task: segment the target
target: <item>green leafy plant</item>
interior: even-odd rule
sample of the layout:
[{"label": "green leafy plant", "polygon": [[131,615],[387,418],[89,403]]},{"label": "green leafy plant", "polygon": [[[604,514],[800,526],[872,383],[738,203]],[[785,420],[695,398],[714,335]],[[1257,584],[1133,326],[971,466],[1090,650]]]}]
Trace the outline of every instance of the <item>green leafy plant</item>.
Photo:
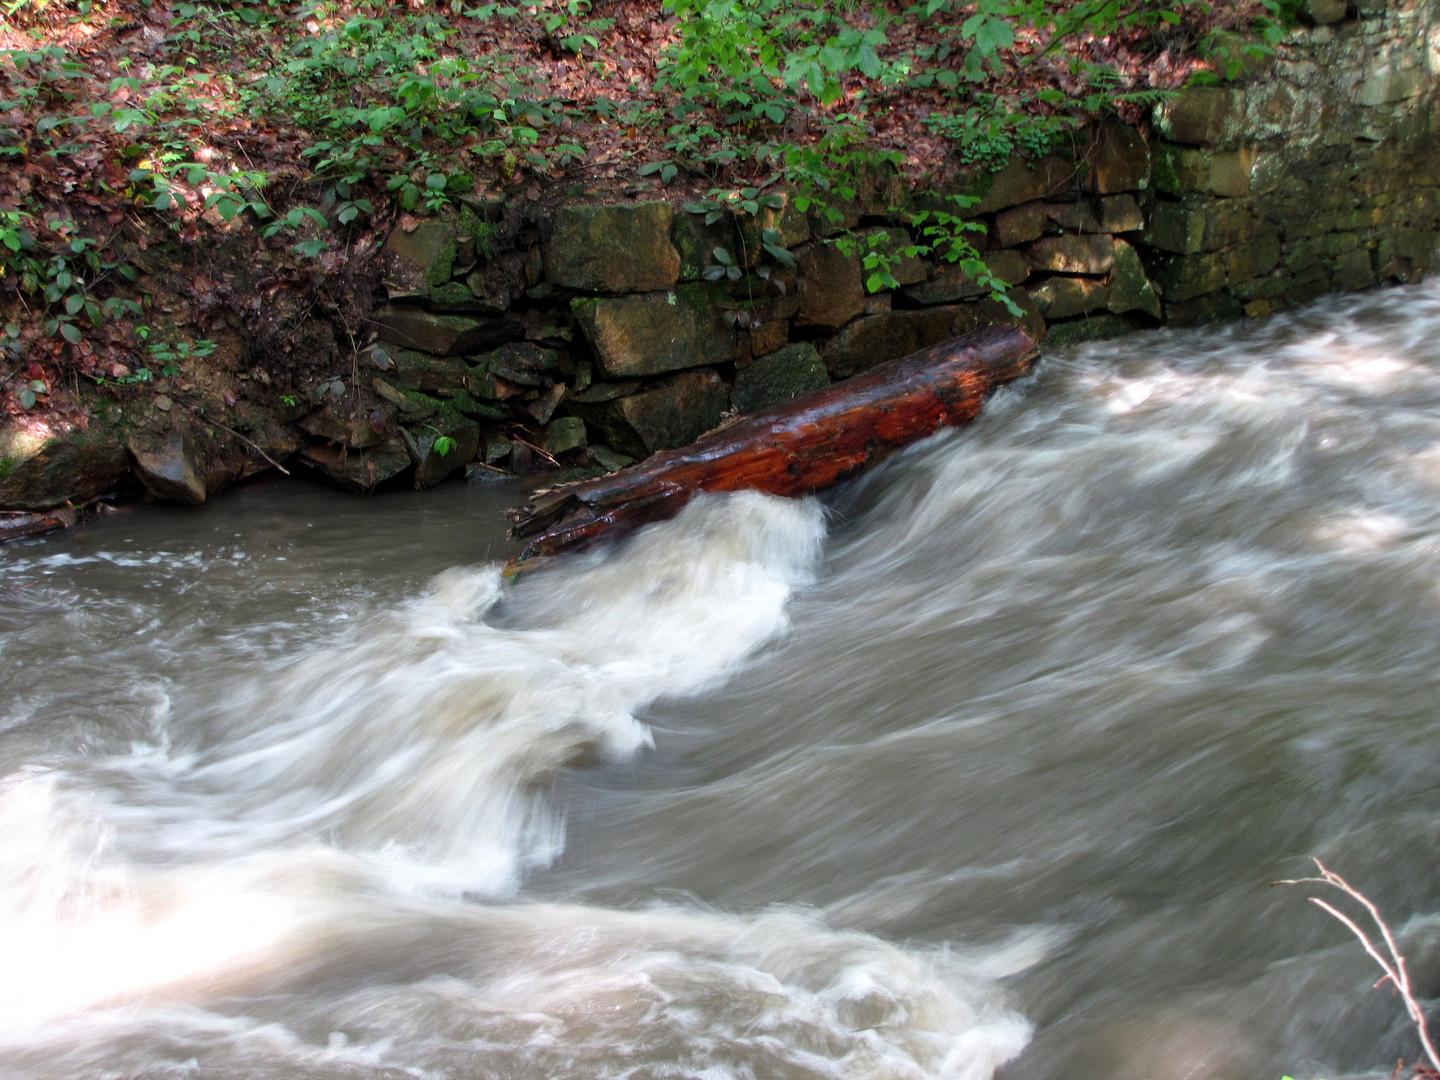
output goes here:
[{"label": "green leafy plant", "polygon": [[45,313],[43,332],[76,346],[84,340],[86,327],[96,327],[107,319],[141,314],[141,302],[128,298],[101,295],[101,290],[113,276],[133,283],[139,273],[123,258],[105,257],[110,242],[76,235],[73,222],[54,221],[47,230],[56,238],[48,245],[41,245],[33,230],[34,220],[22,211],[0,211],[0,283],[9,278],[21,294],[39,301]]}]

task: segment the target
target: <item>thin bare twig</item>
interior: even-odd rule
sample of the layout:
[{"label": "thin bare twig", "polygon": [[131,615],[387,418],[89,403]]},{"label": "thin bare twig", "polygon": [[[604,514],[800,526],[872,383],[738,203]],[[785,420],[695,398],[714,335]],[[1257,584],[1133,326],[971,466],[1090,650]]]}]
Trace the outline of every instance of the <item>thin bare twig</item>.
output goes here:
[{"label": "thin bare twig", "polygon": [[204,416],[200,411],[193,406],[189,406],[190,411],[203,422],[227,432],[248,445],[270,464],[283,474],[288,476],[292,474],[256,443],[239,432],[209,417]]},{"label": "thin bare twig", "polygon": [[1349,929],[1384,973],[1374,986],[1389,982],[1400,995],[1432,1068],[1440,1072],[1440,1058],[1430,1036],[1426,1017],[1413,992],[1404,956],[1400,953],[1392,932],[1374,903],[1339,875],[1327,869],[1318,858],[1312,858],[1320,873],[1319,877],[1284,880],[1273,883],[1277,885],[1322,884],[1338,889],[1364,908],[1380,932],[1388,955],[1383,955],[1362,927],[1352,919],[1324,900],[1314,897],[1307,898]]}]

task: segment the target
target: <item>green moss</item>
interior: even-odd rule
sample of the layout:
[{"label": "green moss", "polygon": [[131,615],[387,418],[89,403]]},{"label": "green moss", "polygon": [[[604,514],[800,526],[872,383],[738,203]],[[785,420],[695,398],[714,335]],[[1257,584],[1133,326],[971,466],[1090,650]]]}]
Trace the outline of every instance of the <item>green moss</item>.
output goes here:
[{"label": "green moss", "polygon": [[0,479],[5,479],[12,476],[18,464],[18,459],[11,457],[0,458]]},{"label": "green moss", "polygon": [[493,405],[482,403],[466,389],[443,392],[446,402],[449,407],[468,417],[476,418],[499,419],[505,418],[507,414],[504,410]]},{"label": "green moss", "polygon": [[448,238],[444,243],[428,269],[426,277],[427,285],[432,289],[437,289],[450,281],[457,252],[456,244],[454,238]]},{"label": "green moss", "polygon": [[443,307],[461,307],[474,303],[475,298],[472,292],[463,284],[459,282],[448,281],[438,286],[432,286],[429,292],[429,299],[432,304]]},{"label": "green moss", "polygon": [[404,391],[405,403],[399,406],[401,413],[407,417],[421,418],[432,416],[442,408],[441,402],[421,392],[410,390]]},{"label": "green moss", "polygon": [[487,261],[493,259],[497,250],[498,228],[479,214],[470,206],[462,205],[459,216],[462,230],[474,239],[477,254],[481,259]]}]

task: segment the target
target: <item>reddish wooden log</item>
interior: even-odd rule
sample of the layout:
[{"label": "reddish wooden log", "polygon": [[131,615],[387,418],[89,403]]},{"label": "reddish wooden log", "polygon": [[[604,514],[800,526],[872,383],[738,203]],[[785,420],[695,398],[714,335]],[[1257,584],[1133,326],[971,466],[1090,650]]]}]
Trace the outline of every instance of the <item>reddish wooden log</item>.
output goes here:
[{"label": "reddish wooden log", "polygon": [[1019,329],[995,326],[976,331],[876,367],[833,386],[742,417],[684,447],[659,454],[607,476],[538,492],[532,502],[512,514],[511,538],[533,537],[510,567],[513,571],[530,560],[622,536],[643,524],[672,517],[698,492],[752,489],[784,496],[803,496],[846,479],[900,447],[977,415],[989,391],[1028,372],[1037,355],[1035,343]]}]

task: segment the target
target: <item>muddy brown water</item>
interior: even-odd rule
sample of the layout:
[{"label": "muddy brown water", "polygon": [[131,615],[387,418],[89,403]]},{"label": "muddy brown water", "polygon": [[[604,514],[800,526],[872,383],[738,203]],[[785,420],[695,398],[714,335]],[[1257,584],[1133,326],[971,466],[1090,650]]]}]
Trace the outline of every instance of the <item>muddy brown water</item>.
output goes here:
[{"label": "muddy brown water", "polygon": [[1423,994],[1440,989],[1440,693],[1440,289],[1426,285],[1331,301],[1265,323],[1147,334],[1048,355],[1035,378],[1001,392],[977,424],[930,440],[823,500],[709,499],[614,550],[505,586],[503,512],[520,491],[480,485],[357,500],[298,483],[252,486],[198,510],[154,508],[0,550],[0,1075],[31,1078],[899,1078],[1139,1080],[1380,1074],[1417,1050],[1399,1010],[1344,931],[1273,879],[1301,874],[1313,854],[1364,887],[1393,919]]}]

